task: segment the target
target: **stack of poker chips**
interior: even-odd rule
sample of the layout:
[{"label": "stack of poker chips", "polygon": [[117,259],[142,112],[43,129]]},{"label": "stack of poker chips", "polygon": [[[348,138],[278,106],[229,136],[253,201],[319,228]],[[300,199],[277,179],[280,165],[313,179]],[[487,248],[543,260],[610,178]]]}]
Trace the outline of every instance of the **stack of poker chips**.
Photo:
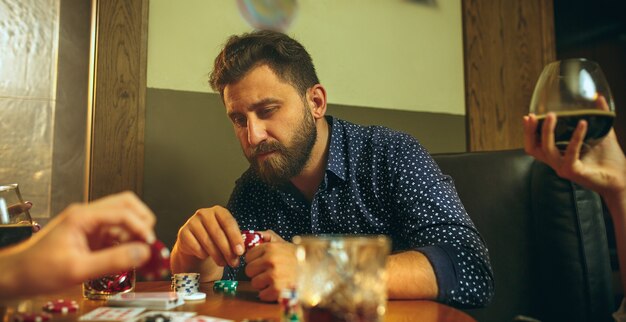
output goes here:
[{"label": "stack of poker chips", "polygon": [[201,300],[206,298],[206,293],[199,292],[200,274],[198,273],[180,273],[172,275],[172,280],[171,289],[180,295],[186,300]]},{"label": "stack of poker chips", "polygon": [[236,290],[238,285],[238,281],[230,280],[218,280],[214,282],[213,289],[215,292],[229,294],[227,295],[232,295],[236,294]]},{"label": "stack of poker chips", "polygon": [[302,321],[302,311],[300,306],[297,292],[295,288],[286,288],[281,290],[278,300],[281,310],[281,322],[298,322]]}]

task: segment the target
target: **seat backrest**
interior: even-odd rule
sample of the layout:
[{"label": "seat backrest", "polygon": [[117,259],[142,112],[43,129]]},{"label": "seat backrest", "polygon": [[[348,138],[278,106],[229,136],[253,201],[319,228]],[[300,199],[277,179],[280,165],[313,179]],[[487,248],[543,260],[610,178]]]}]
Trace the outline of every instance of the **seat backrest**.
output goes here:
[{"label": "seat backrest", "polygon": [[551,168],[527,155],[521,150],[441,154],[433,156],[444,173],[452,177],[461,200],[488,247],[495,278],[495,295],[490,305],[483,309],[466,310],[480,321],[511,321],[520,314],[545,321],[610,321],[614,305],[612,298],[611,273],[609,254],[600,198],[593,192],[558,177]]}]

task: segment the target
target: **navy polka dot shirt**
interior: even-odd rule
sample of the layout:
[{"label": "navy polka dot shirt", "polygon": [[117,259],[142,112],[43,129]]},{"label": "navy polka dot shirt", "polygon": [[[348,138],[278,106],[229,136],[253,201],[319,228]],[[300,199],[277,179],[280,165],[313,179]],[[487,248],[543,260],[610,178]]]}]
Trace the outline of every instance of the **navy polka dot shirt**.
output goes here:
[{"label": "navy polka dot shirt", "polygon": [[[233,213],[241,229],[260,230],[272,229],[287,241],[299,234],[384,234],[391,238],[393,251],[416,250],[423,253],[430,261],[436,274],[439,291],[438,301],[460,307],[485,306],[493,295],[493,276],[486,247],[459,199],[450,177],[443,174],[426,150],[412,136],[378,126],[365,127],[327,116],[331,131],[328,161],[324,178],[310,204],[293,185],[283,189],[272,188],[260,181],[252,169],[248,169],[237,182],[227,207]],[[224,279],[234,279],[245,264],[243,260],[239,268],[225,267]]]}]

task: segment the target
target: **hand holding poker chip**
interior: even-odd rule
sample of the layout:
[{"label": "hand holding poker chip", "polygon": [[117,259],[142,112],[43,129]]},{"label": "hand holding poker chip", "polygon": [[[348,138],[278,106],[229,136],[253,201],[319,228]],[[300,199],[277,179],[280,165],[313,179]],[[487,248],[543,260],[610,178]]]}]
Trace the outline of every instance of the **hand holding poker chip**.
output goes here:
[{"label": "hand holding poker chip", "polygon": [[250,250],[252,248],[264,243],[264,241],[262,233],[254,230],[243,230],[242,233],[242,239],[244,240],[244,244],[246,251]]}]

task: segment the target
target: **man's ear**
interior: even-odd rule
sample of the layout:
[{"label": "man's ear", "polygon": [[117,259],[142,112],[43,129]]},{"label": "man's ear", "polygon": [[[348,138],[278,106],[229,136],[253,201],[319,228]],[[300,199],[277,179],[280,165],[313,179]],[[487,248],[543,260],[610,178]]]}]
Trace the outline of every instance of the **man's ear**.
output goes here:
[{"label": "man's ear", "polygon": [[326,91],[324,87],[320,84],[316,84],[310,88],[307,92],[307,103],[308,103],[314,118],[317,119],[323,118],[326,112],[327,106],[327,102]]}]

